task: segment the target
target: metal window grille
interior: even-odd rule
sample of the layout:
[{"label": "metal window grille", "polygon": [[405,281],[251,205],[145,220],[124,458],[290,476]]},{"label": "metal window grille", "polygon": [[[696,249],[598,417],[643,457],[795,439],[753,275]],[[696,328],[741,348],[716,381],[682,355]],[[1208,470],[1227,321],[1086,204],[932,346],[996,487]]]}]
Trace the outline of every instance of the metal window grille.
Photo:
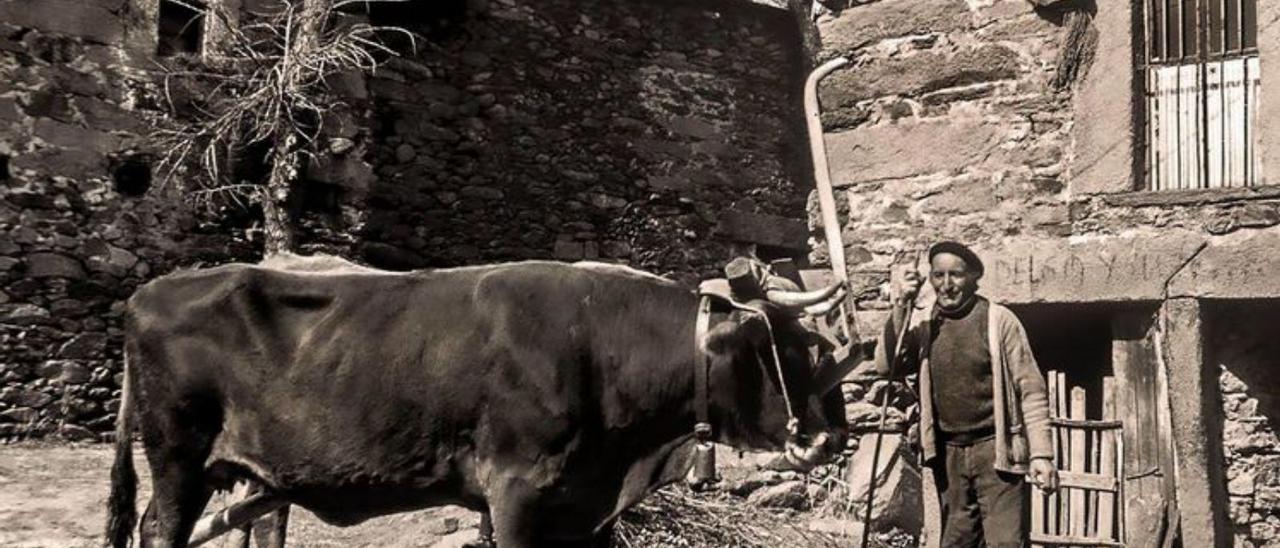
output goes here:
[{"label": "metal window grille", "polygon": [[1256,148],[1257,107],[1261,84],[1257,46],[1257,0],[1144,0],[1145,87],[1146,187],[1150,190],[1196,189],[1253,186],[1259,181]]}]

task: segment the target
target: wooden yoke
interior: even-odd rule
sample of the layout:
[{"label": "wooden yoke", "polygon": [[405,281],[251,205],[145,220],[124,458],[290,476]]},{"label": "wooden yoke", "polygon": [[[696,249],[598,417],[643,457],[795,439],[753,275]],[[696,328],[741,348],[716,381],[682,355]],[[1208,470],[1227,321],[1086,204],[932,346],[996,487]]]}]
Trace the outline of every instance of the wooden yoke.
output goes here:
[{"label": "wooden yoke", "polygon": [[[815,69],[808,77],[804,91],[804,106],[813,166],[824,234],[827,245],[830,265],[834,279],[847,285],[849,280],[841,229],[828,164],[817,89],[820,81],[830,73],[848,63],[846,58],[840,57],[829,61]],[[833,361],[818,372],[815,385],[821,394],[835,387],[853,369],[863,357],[856,324],[855,305],[852,298],[846,298],[832,313],[823,317],[826,327],[824,335],[831,339],[836,349],[832,352]]]}]

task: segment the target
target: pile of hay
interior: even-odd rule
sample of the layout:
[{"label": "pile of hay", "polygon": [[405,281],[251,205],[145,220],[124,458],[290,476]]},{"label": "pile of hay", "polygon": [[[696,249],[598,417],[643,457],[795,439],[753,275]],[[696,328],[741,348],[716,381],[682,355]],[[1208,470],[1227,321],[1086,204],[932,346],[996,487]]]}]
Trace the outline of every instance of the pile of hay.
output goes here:
[{"label": "pile of hay", "polygon": [[808,530],[810,517],[803,513],[759,508],[746,504],[744,500],[724,493],[695,493],[682,486],[672,486],[660,490],[623,514],[615,529],[616,545],[629,548],[650,547],[737,547],[752,548],[759,547],[832,548],[849,545],[851,538]]}]

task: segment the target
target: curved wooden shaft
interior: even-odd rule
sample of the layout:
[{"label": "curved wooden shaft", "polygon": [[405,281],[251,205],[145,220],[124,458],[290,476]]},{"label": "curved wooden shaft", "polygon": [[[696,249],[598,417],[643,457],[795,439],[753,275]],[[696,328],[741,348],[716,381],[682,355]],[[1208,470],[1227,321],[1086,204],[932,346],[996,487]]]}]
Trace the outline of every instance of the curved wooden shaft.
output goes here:
[{"label": "curved wooden shaft", "polygon": [[289,502],[264,493],[257,493],[199,520],[195,526],[188,546],[197,546],[248,523],[266,514],[287,506]]}]

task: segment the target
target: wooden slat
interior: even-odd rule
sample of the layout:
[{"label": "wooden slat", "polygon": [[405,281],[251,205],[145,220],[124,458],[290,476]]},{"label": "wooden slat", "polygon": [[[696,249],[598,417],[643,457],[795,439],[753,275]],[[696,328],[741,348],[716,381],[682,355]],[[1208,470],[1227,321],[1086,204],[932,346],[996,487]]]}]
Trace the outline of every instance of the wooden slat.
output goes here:
[{"label": "wooden slat", "polygon": [[[1059,495],[1055,493],[1049,495],[1046,499],[1046,524],[1043,531],[1047,533],[1058,533],[1059,511]],[[1049,385],[1049,399],[1051,419],[1057,417],[1059,413],[1057,404],[1058,382],[1058,376],[1056,371],[1050,371],[1047,376]],[[1061,469],[1059,430],[1057,427],[1051,427],[1051,439],[1054,451],[1054,464],[1056,468]]]},{"label": "wooden slat", "polygon": [[1149,182],[1149,189],[1155,191],[1162,190],[1165,170],[1162,153],[1164,149],[1163,140],[1162,114],[1160,110],[1161,101],[1160,97],[1162,82],[1159,67],[1152,67],[1147,70],[1148,91],[1147,96],[1148,100],[1147,111],[1149,130],[1148,142],[1147,147],[1152,176]]},{"label": "wooden slat", "polygon": [[[1085,492],[1074,489],[1069,492],[1070,504],[1070,521],[1069,534],[1082,537],[1085,533]],[[1071,452],[1068,470],[1072,472],[1085,472],[1086,458],[1085,431],[1073,428],[1070,434],[1071,442]],[[1085,419],[1085,390],[1078,386],[1071,389],[1070,408],[1070,417],[1074,419]]]},{"label": "wooden slat", "polygon": [[1247,145],[1246,164],[1249,169],[1246,184],[1250,186],[1256,186],[1262,180],[1259,172],[1258,147],[1260,143],[1256,130],[1258,127],[1259,97],[1261,85],[1260,60],[1256,55],[1245,60],[1246,80],[1246,106],[1247,110],[1246,119],[1247,134],[1249,138]]},{"label": "wooden slat", "polygon": [[1207,133],[1206,138],[1207,152],[1208,188],[1232,187],[1232,181],[1224,176],[1225,154],[1223,147],[1224,117],[1223,116],[1222,63],[1218,61],[1211,61],[1206,64],[1206,86]]},{"label": "wooden slat", "polygon": [[[1104,432],[1095,430],[1085,432],[1089,439],[1088,452],[1088,468],[1089,476],[1085,480],[1101,479],[1101,485],[1107,485],[1106,478],[1096,475],[1100,465],[1099,459],[1100,435]],[[1092,538],[1097,536],[1098,500],[1098,494],[1097,489],[1086,487],[1086,522],[1085,527],[1086,535]],[[1114,488],[1114,482],[1109,484]]]},{"label": "wooden slat", "polygon": [[1123,544],[1118,542],[1097,540],[1084,537],[1068,535],[1043,535],[1031,534],[1031,542],[1039,544],[1053,546],[1079,546],[1102,547],[1115,547],[1124,548]]},{"label": "wooden slat", "polygon": [[[1128,502],[1126,481],[1119,481],[1119,489],[1117,499],[1117,508],[1116,525],[1117,533],[1116,538],[1122,543],[1127,542],[1126,529],[1127,531],[1127,512]],[[1126,478],[1126,460],[1123,430],[1114,437],[1116,448],[1116,459],[1117,465],[1116,476],[1119,478]]]},{"label": "wooden slat", "polygon": [[[1070,514],[1071,516],[1070,499],[1067,492],[1061,492],[1059,496],[1059,516],[1057,533],[1062,534],[1069,532]],[[1068,400],[1069,388],[1066,381],[1065,373],[1060,371],[1056,373],[1058,377],[1058,391],[1057,396],[1059,417],[1069,417],[1069,411]],[[1066,470],[1070,468],[1071,462],[1071,439],[1066,429],[1059,428],[1060,452],[1060,459],[1059,470]]]},{"label": "wooden slat", "polygon": [[1181,148],[1180,155],[1185,167],[1180,188],[1187,189],[1203,188],[1202,169],[1202,105],[1200,71],[1202,67],[1198,64],[1180,66],[1180,106],[1182,117],[1180,129]]},{"label": "wooden slat", "polygon": [[1171,172],[1171,189],[1182,189],[1186,188],[1184,184],[1189,175],[1189,168],[1187,164],[1187,159],[1183,153],[1183,149],[1186,138],[1184,128],[1186,124],[1186,111],[1184,107],[1182,89],[1182,72],[1179,66],[1171,66],[1170,89],[1171,101],[1169,108],[1171,117],[1170,140],[1173,148],[1169,151],[1170,159],[1176,166]]},{"label": "wooden slat", "polygon": [[1076,489],[1087,490],[1104,491],[1114,493],[1118,491],[1118,479],[1114,476],[1105,476],[1100,474],[1089,472],[1079,472],[1064,470],[1059,472],[1059,479],[1062,486]]},{"label": "wooden slat", "polygon": [[1223,141],[1225,164],[1225,178],[1233,186],[1248,186],[1245,170],[1245,158],[1247,150],[1246,133],[1246,125],[1247,117],[1244,79],[1245,67],[1242,59],[1230,59],[1222,62],[1223,72],[1223,115],[1225,119],[1225,133]]},{"label": "wooden slat", "polygon": [[[1098,504],[1098,527],[1097,536],[1104,539],[1114,539],[1115,504],[1117,499],[1113,493],[1100,493]],[[1116,477],[1116,442],[1117,432],[1111,431],[1101,432],[1102,438],[1102,444],[1100,448],[1101,458],[1101,465],[1098,473],[1103,476]],[[1103,419],[1112,419],[1116,416],[1115,403],[1115,383],[1113,377],[1108,376],[1103,378],[1103,402],[1102,413]]]},{"label": "wooden slat", "polygon": [[1157,73],[1160,78],[1159,103],[1160,101],[1162,145],[1160,153],[1162,169],[1164,175],[1161,190],[1168,190],[1177,188],[1176,183],[1179,178],[1179,166],[1177,157],[1178,141],[1177,123],[1178,119],[1177,100],[1177,67],[1170,66],[1158,68]]},{"label": "wooden slat", "polygon": [[1066,418],[1051,418],[1050,421],[1052,425],[1088,430],[1113,430],[1122,428],[1123,424],[1121,420],[1107,420],[1085,419],[1081,420]]}]

